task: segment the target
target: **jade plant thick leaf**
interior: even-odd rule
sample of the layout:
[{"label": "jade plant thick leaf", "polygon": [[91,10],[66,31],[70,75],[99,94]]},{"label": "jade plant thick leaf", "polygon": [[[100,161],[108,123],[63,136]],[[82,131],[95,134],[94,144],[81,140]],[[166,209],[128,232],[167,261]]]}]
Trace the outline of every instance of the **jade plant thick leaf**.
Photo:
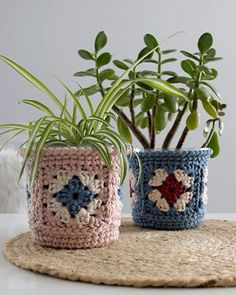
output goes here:
[{"label": "jade plant thick leaf", "polygon": [[[118,130],[122,137],[131,142],[133,134],[145,149],[151,149],[156,147],[156,138],[160,133],[165,132],[165,137],[161,146],[164,150],[170,148],[173,141],[181,124],[185,119],[185,125],[180,137],[177,141],[176,149],[182,148],[188,134],[201,126],[200,113],[204,111],[208,118],[203,129],[204,142],[201,147],[211,147],[213,151],[212,157],[218,156],[220,149],[218,135],[222,135],[224,110],[226,106],[222,101],[219,94],[211,83],[217,76],[217,70],[211,67],[211,63],[222,59],[216,56],[216,51],[213,47],[213,39],[211,33],[205,33],[201,35],[197,43],[197,52],[180,51],[185,58],[180,63],[181,69],[184,74],[178,75],[170,66],[178,60],[173,56],[177,49],[163,49],[155,37],[149,33],[144,36],[144,47],[140,50],[135,59],[126,58],[122,60],[114,59],[111,67],[112,55],[108,51],[102,52],[107,43],[107,35],[102,31],[96,37],[93,51],[78,50],[80,57],[91,62],[91,67],[87,70],[78,72],[73,75],[80,77],[87,76],[95,78],[95,83],[84,89],[83,94],[92,95],[98,92],[104,98],[105,104],[101,103],[95,115],[103,115],[102,107],[111,109],[118,117],[117,124]],[[121,79],[118,78],[113,66],[124,72]],[[114,90],[113,86],[119,85],[123,84],[122,90]],[[74,93],[77,97],[81,96],[81,89]],[[174,87],[175,83],[179,88]]]},{"label": "jade plant thick leaf", "polygon": [[[110,110],[125,92],[136,83],[141,83],[147,86],[151,84],[153,88],[181,97],[184,100],[188,100],[184,93],[169,83],[158,78],[144,78],[140,77],[135,80],[126,79],[140,61],[157,48],[154,48],[126,70],[104,94],[95,110],[93,104],[89,96],[87,89],[80,88],[79,92],[75,95],[66,85],[59,81],[66,91],[66,95],[63,100],[59,99],[49,88],[21,66],[5,56],[0,55],[0,59],[11,67],[27,80],[43,92],[57,107],[57,113],[51,110],[50,107],[37,100],[23,99],[22,103],[29,105],[42,111],[43,115],[27,124],[0,124],[0,128],[5,129],[1,134],[11,133],[12,135],[1,148],[4,148],[6,144],[22,133],[27,133],[28,138],[21,146],[25,146],[24,157],[20,176],[21,176],[30,157],[33,153],[33,158],[32,169],[30,177],[30,186],[32,186],[37,173],[41,152],[44,147],[59,146],[78,146],[83,145],[90,146],[96,149],[101,156],[108,168],[112,170],[112,165],[109,150],[109,146],[115,148],[120,158],[121,170],[121,183],[123,183],[127,171],[125,158],[127,149],[132,149],[128,142],[131,139],[122,137],[114,130],[110,122],[111,118],[115,119]],[[104,64],[109,60],[108,56],[102,55],[97,56],[98,51],[106,44],[106,36],[101,32],[97,37],[95,43],[95,55],[84,50],[80,50],[80,55],[85,59],[96,59],[97,68]],[[70,110],[67,105],[67,95],[72,100],[73,106]],[[84,104],[85,100],[88,104],[89,114],[86,114]]]}]

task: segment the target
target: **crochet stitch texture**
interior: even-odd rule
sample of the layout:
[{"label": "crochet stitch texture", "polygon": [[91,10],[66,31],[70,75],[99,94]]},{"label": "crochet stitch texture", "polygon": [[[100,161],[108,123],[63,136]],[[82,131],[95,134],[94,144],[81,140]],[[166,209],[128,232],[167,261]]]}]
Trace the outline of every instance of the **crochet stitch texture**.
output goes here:
[{"label": "crochet stitch texture", "polygon": [[[93,148],[87,147],[56,147],[54,148],[45,148],[42,152],[37,175],[33,188],[31,190],[27,189],[28,208],[29,216],[29,225],[32,231],[33,240],[40,245],[58,248],[90,248],[103,246],[108,244],[113,241],[118,239],[121,220],[121,214],[122,204],[118,195],[119,183],[120,179],[119,174],[119,159],[114,150],[110,150],[113,166],[113,170],[109,171],[98,154]],[[32,157],[28,163],[27,171],[29,175],[31,169]]]},{"label": "crochet stitch texture", "polygon": [[135,224],[144,227],[172,230],[185,229],[196,227],[202,223],[206,210],[207,174],[207,169],[208,159],[211,153],[211,149],[200,149],[196,150],[150,150],[137,152],[142,166],[142,173],[139,183],[135,185],[139,172],[139,167],[137,157],[132,155],[129,159],[129,165],[131,173],[130,184],[130,189],[132,201],[132,214]]}]

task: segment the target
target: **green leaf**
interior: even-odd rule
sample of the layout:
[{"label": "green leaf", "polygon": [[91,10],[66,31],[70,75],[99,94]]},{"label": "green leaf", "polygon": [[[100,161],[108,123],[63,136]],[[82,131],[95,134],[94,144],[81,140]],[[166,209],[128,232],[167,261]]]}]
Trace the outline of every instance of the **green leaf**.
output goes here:
[{"label": "green leaf", "polygon": [[216,78],[218,74],[217,70],[213,68],[211,68],[207,74],[205,73],[202,74],[201,80],[212,80]]},{"label": "green leaf", "polygon": [[168,113],[168,120],[171,121],[172,121],[174,117],[174,113]]},{"label": "green leaf", "polygon": [[37,121],[35,125],[32,130],[32,132],[28,140],[27,145],[24,151],[24,154],[23,161],[19,175],[19,179],[21,179],[22,176],[26,165],[30,155],[33,149],[34,143],[35,143],[35,139],[38,133],[40,128],[47,118],[48,117],[43,117],[38,120]]},{"label": "green leaf", "polygon": [[182,83],[186,85],[189,81],[192,81],[191,78],[182,76],[175,76],[177,77],[172,77],[168,79],[168,82],[173,83]]},{"label": "green leaf", "polygon": [[189,130],[194,130],[199,127],[200,123],[200,113],[196,110],[195,110],[191,112],[189,116],[188,116],[186,121],[186,125]]},{"label": "green leaf", "polygon": [[84,144],[88,145],[94,148],[98,153],[101,157],[105,164],[108,168],[110,171],[112,168],[112,167],[110,155],[107,147],[105,143],[103,142],[99,142],[95,137],[91,136],[87,136],[87,138],[84,138]]},{"label": "green leaf", "polygon": [[105,52],[103,53],[98,57],[96,62],[98,67],[101,67],[105,65],[110,63],[112,57],[110,53],[109,52]]},{"label": "green leaf", "polygon": [[159,45],[158,42],[154,36],[150,34],[146,34],[144,37],[144,41],[145,45],[149,48],[147,49],[153,49],[157,47]]},{"label": "green leaf", "polygon": [[181,66],[183,70],[184,71],[189,74],[189,75],[193,77],[195,73],[196,67],[196,65],[192,60],[189,59],[181,61]]},{"label": "green leaf", "polygon": [[211,95],[207,88],[205,87],[199,87],[201,88],[197,88],[196,87],[195,92],[197,95],[201,100],[205,100],[207,101],[211,99]]},{"label": "green leaf", "polygon": [[128,63],[132,65],[134,62],[133,60],[129,59],[123,59],[123,61]]},{"label": "green leaf", "polygon": [[207,147],[212,149],[213,153],[211,154],[211,158],[214,158],[219,155],[220,151],[220,147],[217,133],[214,131],[210,140],[207,146]]},{"label": "green leaf", "polygon": [[[13,61],[8,58],[1,55],[0,54],[0,59],[2,60],[15,70],[17,72],[28,81],[40,90],[50,98],[58,107],[61,111],[63,109],[63,105],[59,99],[40,81],[34,76],[25,69]],[[65,114],[68,119],[71,119],[71,115],[70,115],[67,110]]]},{"label": "green leaf", "polygon": [[214,48],[210,48],[207,52],[206,55],[206,59],[210,58],[214,58],[216,54],[216,50]]},{"label": "green leaf", "polygon": [[163,76],[163,75],[174,76],[178,76],[176,72],[170,71],[164,71],[160,74]]},{"label": "green leaf", "polygon": [[126,140],[131,143],[132,141],[132,137],[131,133],[129,129],[122,119],[119,116],[117,119],[117,127],[120,135]]},{"label": "green leaf", "polygon": [[44,104],[40,102],[35,100],[23,99],[21,102],[25,104],[31,105],[32,106],[42,111],[50,116],[55,116],[55,114]]},{"label": "green leaf", "polygon": [[113,63],[115,66],[123,70],[127,70],[129,68],[126,64],[121,61],[117,60],[114,60]]},{"label": "green leaf", "polygon": [[163,54],[168,54],[178,51],[175,49],[167,49],[169,50],[164,50],[160,53]]},{"label": "green leaf", "polygon": [[155,100],[155,95],[149,94],[151,95],[148,95],[145,99],[144,98],[142,103],[141,106],[141,110],[142,112],[146,112],[150,110],[153,106],[155,102],[156,98]]},{"label": "green leaf", "polygon": [[221,57],[215,57],[213,58],[206,58],[204,61],[205,63],[209,62],[213,62],[223,60],[223,58]]},{"label": "green leaf", "polygon": [[158,73],[153,71],[148,70],[144,70],[137,73],[137,74],[141,76],[153,76],[157,77],[158,75]]},{"label": "green leaf", "polygon": [[136,115],[135,120],[135,125],[140,126],[141,126],[142,122],[144,118],[144,113],[142,112],[140,112]]},{"label": "green leaf", "polygon": [[206,82],[201,81],[200,84],[207,86],[220,100],[221,98],[221,96],[215,88],[210,84]]},{"label": "green leaf", "polygon": [[119,99],[118,100],[116,103],[117,106],[121,107],[125,107],[129,105],[130,101],[130,96],[125,96],[123,97],[122,97]]},{"label": "green leaf", "polygon": [[40,138],[40,139],[36,145],[35,151],[33,156],[32,167],[30,175],[30,182],[29,184],[32,189],[33,185],[37,173],[40,157],[42,149],[45,143],[52,128],[56,121],[53,121],[49,123],[43,132]]},{"label": "green leaf", "polygon": [[188,57],[189,58],[193,59],[199,62],[200,60],[198,57],[189,52],[181,50],[180,52],[184,55]]},{"label": "green leaf", "polygon": [[178,110],[178,105],[177,98],[175,96],[165,95],[164,96],[164,101],[167,107],[169,112],[172,113],[176,113]]},{"label": "green leaf", "polygon": [[[150,49],[148,47],[144,47],[139,53],[137,58],[138,60],[140,59],[150,52]],[[147,60],[151,59],[151,58],[153,55],[153,53],[150,53],[146,58],[145,60],[142,60],[146,62]],[[156,60],[155,62],[157,63]]]},{"label": "green leaf", "polygon": [[103,46],[104,48],[107,42],[107,36],[105,32],[103,31],[101,31],[101,33],[100,31],[96,37],[95,42],[95,52],[97,52],[103,48]]},{"label": "green leaf", "polygon": [[140,99],[135,99],[133,103],[134,107],[135,108],[141,104],[143,100],[142,98],[138,98]]},{"label": "green leaf", "polygon": [[86,50],[80,49],[78,52],[79,56],[84,59],[87,60],[94,60],[94,58],[93,54]]},{"label": "green leaf", "polygon": [[177,59],[175,58],[167,58],[169,59],[162,60],[161,63],[162,65],[168,63],[177,61]]},{"label": "green leaf", "polygon": [[[66,90],[72,99],[81,115],[83,119],[86,119],[87,117],[83,107],[82,106],[76,97],[75,94],[73,94],[71,90],[61,81],[58,79],[57,79]],[[64,110],[64,105],[63,108]]]},{"label": "green leaf", "polygon": [[143,129],[147,128],[148,122],[148,118],[146,117],[144,117],[140,125],[141,128]]},{"label": "green leaf", "polygon": [[185,100],[189,100],[188,99],[183,93],[183,92],[178,89],[168,82],[160,79],[150,78],[148,79],[139,79],[140,82],[145,84],[151,87],[159,90],[169,95],[171,95],[184,98]]},{"label": "green leaf", "polygon": [[211,117],[216,118],[217,118],[217,112],[213,105],[207,100],[205,99],[200,100],[202,101],[202,104],[204,109]]},{"label": "green leaf", "polygon": [[7,146],[9,142],[10,142],[16,137],[21,134],[24,130],[21,130],[19,131],[12,136],[5,142],[0,146],[0,152]]},{"label": "green leaf", "polygon": [[213,43],[213,39],[211,34],[207,32],[202,35],[201,36],[198,41],[198,47],[201,54],[205,54],[206,53],[208,49],[210,49]]},{"label": "green leaf", "polygon": [[97,84],[93,85],[92,85],[86,88],[85,89],[84,87],[82,92],[81,89],[76,92],[75,95],[77,97],[78,97],[85,94],[86,92],[86,95],[90,96],[98,92],[99,92],[100,89],[99,88]]},{"label": "green leaf", "polygon": [[163,110],[161,106],[158,106],[155,116],[154,121],[154,125],[156,130],[159,131],[163,130],[166,127],[167,123],[167,118],[166,114]]},{"label": "green leaf", "polygon": [[104,70],[99,73],[99,77],[101,80],[102,81],[107,80],[105,79],[110,79],[114,76],[115,72],[114,70],[110,69],[106,69]]},{"label": "green leaf", "polygon": [[154,59],[149,58],[145,58],[142,62],[151,63],[158,64],[158,62]]},{"label": "green leaf", "polygon": [[80,71],[75,73],[74,76],[79,77],[89,76],[94,77],[96,76],[94,72],[94,68],[92,72],[91,70],[89,71],[90,70],[84,71]]},{"label": "green leaf", "polygon": [[[89,97],[87,94],[86,90],[85,92],[84,90],[78,82],[77,84],[79,87],[82,95],[86,97],[85,98],[87,102],[90,112],[91,116],[94,112],[93,106]],[[76,104],[75,102],[75,106],[76,108]]]}]

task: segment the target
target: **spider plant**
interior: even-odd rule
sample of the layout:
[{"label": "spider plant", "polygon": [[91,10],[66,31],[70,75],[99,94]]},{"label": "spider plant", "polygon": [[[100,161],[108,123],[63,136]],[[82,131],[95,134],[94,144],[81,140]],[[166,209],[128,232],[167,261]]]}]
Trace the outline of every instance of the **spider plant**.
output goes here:
[{"label": "spider plant", "polygon": [[[63,100],[59,99],[47,86],[21,66],[5,56],[0,55],[0,59],[6,63],[28,81],[44,93],[57,107],[57,113],[53,111],[50,107],[37,100],[27,99],[23,99],[22,103],[38,109],[42,112],[42,116],[26,124],[0,124],[0,128],[5,129],[0,135],[8,133],[13,135],[2,145],[1,150],[17,136],[23,133],[27,133],[27,139],[20,147],[25,146],[24,155],[20,176],[21,177],[29,159],[33,154],[32,161],[32,167],[29,184],[32,188],[37,172],[41,153],[43,148],[47,147],[64,146],[79,146],[81,145],[90,146],[97,150],[108,169],[112,169],[111,156],[110,158],[109,146],[113,146],[120,158],[121,174],[121,185],[125,178],[127,168],[125,158],[126,153],[129,143],[114,130],[111,123],[111,118],[115,119],[109,111],[115,103],[130,86],[138,81],[131,81],[126,79],[129,74],[142,59],[148,56],[149,52],[127,69],[125,73],[118,78],[102,99],[95,110],[90,99],[82,87],[80,90],[81,95],[76,97],[70,89],[63,83],[59,79],[59,82],[64,88],[67,94]],[[187,99],[185,95],[180,90],[169,83],[160,79],[153,78],[138,79],[139,82],[173,95]],[[98,38],[96,45],[96,51],[101,47],[101,40]],[[68,107],[67,96],[72,100],[73,104],[71,108]],[[86,114],[84,105],[86,100],[90,114]]]}]

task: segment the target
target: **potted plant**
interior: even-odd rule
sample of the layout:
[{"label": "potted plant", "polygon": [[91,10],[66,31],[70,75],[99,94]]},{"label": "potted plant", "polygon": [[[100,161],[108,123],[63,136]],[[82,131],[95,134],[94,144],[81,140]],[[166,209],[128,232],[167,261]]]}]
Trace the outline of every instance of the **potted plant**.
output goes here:
[{"label": "potted plant", "polygon": [[[198,52],[192,53],[185,51],[180,51],[187,59],[181,60],[181,67],[185,75],[179,75],[172,71],[165,68],[169,64],[178,60],[176,58],[167,56],[177,51],[173,49],[162,50],[156,38],[149,33],[144,36],[145,47],[139,52],[136,62],[130,59],[114,60],[113,64],[120,69],[126,71],[132,65],[137,65],[129,72],[127,81],[133,81],[132,85],[123,94],[112,107],[113,112],[118,115],[117,123],[118,131],[127,141],[131,142],[133,134],[139,142],[143,149],[129,157],[130,172],[130,193],[132,200],[132,214],[135,223],[140,226],[164,229],[182,229],[191,228],[201,224],[206,211],[207,189],[207,164],[209,156],[216,157],[220,150],[218,136],[222,134],[223,128],[222,118],[226,105],[222,102],[219,94],[209,82],[217,77],[217,70],[208,66],[213,62],[220,60],[216,55],[216,50],[212,47],[213,39],[210,33],[205,33],[198,39]],[[118,79],[114,70],[109,68],[101,71],[100,68],[110,63],[112,54],[106,52],[99,56],[84,50],[79,50],[79,54],[82,58],[94,61],[95,67],[82,72],[77,72],[74,76],[93,76],[96,80],[96,84],[86,88],[85,92],[93,94],[99,91],[103,96],[114,82],[109,83],[109,81]],[[205,138],[201,148],[196,149],[183,149],[183,145],[188,134],[200,126],[200,112],[204,112],[208,117],[202,132]],[[145,84],[139,79],[155,79],[167,82],[171,86],[177,83],[185,96],[185,98],[170,92],[170,87],[160,88],[154,88],[151,82]],[[171,144],[178,135],[177,131],[180,127],[183,122],[184,127],[174,149]],[[168,127],[162,145],[158,141],[159,134],[163,134]],[[97,35],[106,35],[103,31]],[[154,65],[154,70],[150,69],[150,65]],[[81,95],[79,90],[75,95]]]},{"label": "potted plant", "polygon": [[[25,169],[28,176],[27,195],[29,211],[29,223],[32,233],[33,240],[40,245],[61,248],[92,248],[106,245],[118,238],[121,215],[121,204],[119,198],[119,186],[123,183],[126,173],[126,151],[131,149],[128,144],[112,127],[113,116],[110,112],[111,107],[134,82],[126,80],[127,76],[140,61],[130,67],[110,88],[95,108],[89,97],[84,89],[80,89],[81,96],[78,100],[68,87],[59,81],[66,90],[66,96],[63,102],[38,79],[22,67],[7,57],[0,55],[0,59],[11,67],[27,80],[42,91],[58,108],[58,114],[41,101],[25,99],[21,102],[41,110],[43,115],[28,124],[1,124],[0,128],[5,129],[1,134],[13,134],[2,147],[19,135],[26,133],[27,139],[19,148],[20,153],[23,157],[22,167],[20,177]],[[170,87],[172,92],[181,97],[185,98],[184,94],[176,88],[168,83],[157,79],[145,79],[138,80],[146,85],[151,84],[157,89]],[[95,42],[95,50],[99,51],[105,39],[100,35]],[[67,95],[72,99],[72,110],[67,105]],[[86,101],[90,114],[86,114],[84,105]]]}]

